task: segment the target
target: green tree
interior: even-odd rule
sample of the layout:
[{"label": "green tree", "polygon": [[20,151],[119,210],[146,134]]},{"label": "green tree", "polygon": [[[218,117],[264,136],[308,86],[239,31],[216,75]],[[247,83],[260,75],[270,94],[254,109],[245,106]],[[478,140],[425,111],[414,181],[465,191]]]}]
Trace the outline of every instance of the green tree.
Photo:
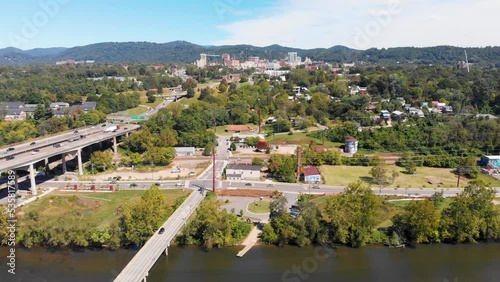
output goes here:
[{"label": "green tree", "polygon": [[105,150],[107,151],[96,151],[91,154],[90,163],[94,168],[100,171],[104,171],[109,168],[112,167],[113,163],[113,152],[109,150]]},{"label": "green tree", "polygon": [[120,217],[120,226],[123,231],[123,235],[125,244],[129,244],[140,245],[144,244],[166,219],[169,212],[169,208],[166,204],[166,196],[161,192],[157,186],[154,185],[144,193],[139,201],[128,204],[119,209]]},{"label": "green tree", "polygon": [[226,80],[224,79],[222,79],[218,87],[220,93],[226,93],[226,92],[228,88],[228,84]]},{"label": "green tree", "polygon": [[496,191],[488,186],[482,181],[475,180],[470,182],[465,188],[463,193],[457,195],[453,200],[449,207],[442,211],[441,232],[444,240],[458,243],[467,242],[474,242],[477,240],[487,240],[491,239],[495,240],[500,238],[500,221],[498,213],[493,203]]},{"label": "green tree", "polygon": [[378,222],[378,217],[380,201],[371,189],[364,187],[361,181],[357,181],[348,185],[345,190],[340,196],[332,197],[328,199],[325,211],[330,220],[329,224],[332,231],[332,237],[335,241],[357,247],[364,245],[369,239],[372,231],[376,226]]},{"label": "green tree", "polygon": [[147,91],[146,95],[147,97],[148,103],[154,103],[156,100],[156,92],[154,91]]},{"label": "green tree", "polygon": [[404,208],[404,212],[393,217],[393,226],[391,229],[395,231],[401,238],[405,238],[407,242],[414,243],[422,243],[439,242],[439,234],[438,230],[439,226],[439,214],[431,201],[412,201]]}]

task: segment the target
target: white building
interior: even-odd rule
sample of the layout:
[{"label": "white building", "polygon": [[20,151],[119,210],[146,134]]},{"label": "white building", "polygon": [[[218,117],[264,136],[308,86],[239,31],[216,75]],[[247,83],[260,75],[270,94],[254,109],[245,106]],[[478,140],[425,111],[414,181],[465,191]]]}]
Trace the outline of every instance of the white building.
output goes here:
[{"label": "white building", "polygon": [[226,168],[226,174],[227,180],[237,181],[242,180],[260,180],[260,166],[248,165],[233,165],[229,164]]}]

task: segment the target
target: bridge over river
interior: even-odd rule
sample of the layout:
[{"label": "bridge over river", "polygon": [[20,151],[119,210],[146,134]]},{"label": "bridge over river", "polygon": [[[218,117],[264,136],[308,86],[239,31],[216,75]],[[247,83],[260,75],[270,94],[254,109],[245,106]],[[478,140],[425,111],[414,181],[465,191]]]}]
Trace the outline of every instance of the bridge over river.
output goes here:
[{"label": "bridge over river", "polygon": [[133,258],[121,272],[114,281],[117,282],[136,282],[145,281],[150,271],[160,256],[164,253],[168,256],[168,248],[171,242],[182,228],[204,198],[206,194],[206,190],[200,187],[198,190],[194,190],[182,204],[176,210],[161,227],[165,230],[163,234],[156,232],[146,243]]}]

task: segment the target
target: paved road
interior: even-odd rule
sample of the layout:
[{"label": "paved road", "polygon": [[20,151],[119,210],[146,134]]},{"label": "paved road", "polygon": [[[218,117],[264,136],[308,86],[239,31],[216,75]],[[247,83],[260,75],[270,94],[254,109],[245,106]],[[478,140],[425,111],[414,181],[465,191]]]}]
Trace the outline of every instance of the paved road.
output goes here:
[{"label": "paved road", "polygon": [[[121,128],[114,132],[103,133],[102,131],[106,127],[97,127],[89,129],[85,131],[88,135],[84,138],[72,142],[68,142],[68,136],[75,137],[80,135],[80,131],[76,134],[72,133],[69,135],[65,135],[51,138],[50,141],[45,142],[41,141],[34,146],[33,149],[38,148],[39,152],[35,154],[32,153],[32,149],[28,150],[15,150],[11,152],[16,154],[14,159],[8,161],[0,160],[0,171],[5,171],[11,169],[19,168],[45,159],[63,153],[73,152],[80,148],[106,140],[112,139],[113,136],[123,135],[126,133],[131,132],[139,128],[141,126],[132,124]],[[58,149],[52,146],[57,143],[62,145]],[[19,145],[23,147],[27,145]]]},{"label": "paved road", "polygon": [[[8,148],[2,148],[0,159],[5,159],[8,155],[12,155],[16,156],[24,152],[30,152],[36,149],[40,149],[44,147],[50,146],[53,144],[68,140],[69,138],[76,137],[80,135],[84,135],[93,134],[102,131],[101,126],[104,124],[98,124],[100,125],[85,127],[63,132],[59,134],[52,136],[44,138],[39,138],[21,143],[13,146],[7,146],[10,148],[14,148],[14,150],[9,152],[5,155],[4,154]],[[33,145],[29,145],[33,142],[36,144]],[[73,133],[78,130],[77,134]]]},{"label": "paved road", "polygon": [[[345,187],[339,186],[334,186],[320,185],[320,189],[312,189],[309,185],[301,184],[274,183],[270,182],[245,181],[219,181],[220,188],[245,189],[270,190],[270,191],[277,190],[287,195],[312,194],[323,194],[342,193]],[[372,188],[377,195],[426,196],[431,196],[436,192],[442,191],[440,189],[424,188],[412,188],[406,189],[382,188],[384,189]],[[127,190],[140,189],[145,189],[161,181],[118,181],[119,188]],[[211,176],[206,179],[187,180],[185,185],[200,185],[206,187],[212,187],[211,172],[211,168],[206,172]],[[37,185],[41,187],[59,187],[67,185],[76,184],[74,181],[48,181]],[[452,197],[463,191],[463,189],[451,188],[442,189],[444,196]],[[176,181],[162,181],[159,189],[170,189],[175,188]],[[111,184],[107,181],[105,182],[94,182],[98,185]],[[138,187],[130,187],[130,183],[136,183]],[[497,197],[500,197],[500,188],[497,188]],[[245,186],[246,183],[252,183],[253,187]],[[78,182],[84,184],[92,184],[88,181],[86,182]]]},{"label": "paved road", "polygon": [[206,193],[204,190],[199,191],[195,190],[188,197],[176,210],[160,228],[164,228],[164,233],[160,235],[157,231],[146,243],[133,258],[121,272],[114,281],[117,282],[127,282],[140,281],[147,277],[150,270],[160,256],[168,247],[170,243],[185,224],[187,220],[191,215],[198,205],[203,199]]}]

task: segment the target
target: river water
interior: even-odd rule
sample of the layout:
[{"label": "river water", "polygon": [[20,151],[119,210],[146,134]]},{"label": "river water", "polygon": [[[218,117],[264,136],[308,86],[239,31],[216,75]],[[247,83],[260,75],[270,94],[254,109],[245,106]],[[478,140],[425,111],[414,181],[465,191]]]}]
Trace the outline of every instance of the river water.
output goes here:
[{"label": "river water", "polygon": [[[368,246],[358,249],[343,247],[332,249],[317,247],[307,247],[303,248],[263,246],[255,247],[242,258],[237,258],[236,254],[240,248],[227,248],[205,252],[195,247],[170,247],[169,257],[161,256],[146,281],[227,282],[269,282],[280,281],[284,282],[315,281],[359,281],[458,282],[500,281],[500,244],[450,245],[439,245],[421,245],[416,248],[395,249],[379,246]],[[38,248],[28,250],[17,248],[16,275],[7,274],[6,264],[2,263],[0,281],[47,282],[57,281],[86,282],[112,281],[133,256],[137,250],[95,251],[49,250]],[[7,248],[0,248],[5,263]]]}]

